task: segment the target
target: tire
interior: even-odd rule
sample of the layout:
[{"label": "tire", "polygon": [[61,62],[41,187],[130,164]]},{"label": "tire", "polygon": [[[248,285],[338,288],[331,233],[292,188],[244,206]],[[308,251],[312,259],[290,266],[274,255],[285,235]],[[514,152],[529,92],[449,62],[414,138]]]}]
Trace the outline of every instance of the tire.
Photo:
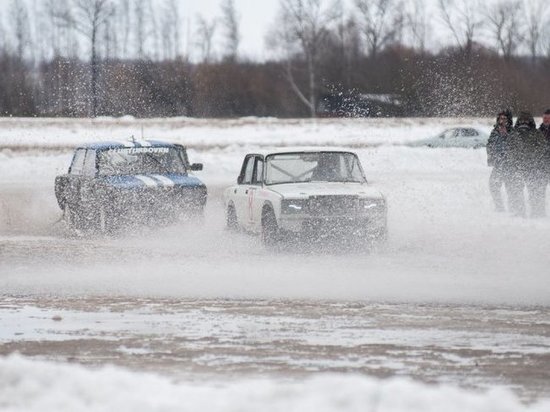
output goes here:
[{"label": "tire", "polygon": [[281,239],[280,232],[273,210],[270,208],[265,208],[262,214],[262,218],[261,235],[262,242],[266,247],[271,248],[275,246],[279,243]]},{"label": "tire", "polygon": [[204,205],[197,205],[193,207],[192,206],[190,214],[192,218],[204,219],[202,218],[204,218],[206,206]]},{"label": "tire", "polygon": [[115,225],[114,216],[110,209],[104,205],[100,205],[94,215],[93,230],[98,234],[105,235],[109,235],[114,233],[116,229]]},{"label": "tire", "polygon": [[97,213],[98,213],[97,219],[97,228],[99,233],[103,234],[107,233],[108,229],[107,213],[104,206],[100,206]]},{"label": "tire", "polygon": [[229,204],[226,214],[226,229],[231,232],[237,232],[238,230],[238,222],[235,207],[231,204],[230,206]]},{"label": "tire", "polygon": [[81,216],[77,208],[72,206],[65,202],[63,212],[63,217],[68,227],[72,229],[77,230],[81,229],[82,224],[81,220]]},{"label": "tire", "polygon": [[374,249],[384,248],[387,243],[388,238],[388,234],[387,225],[385,225],[373,233],[373,236],[370,242],[369,248],[376,248]]}]

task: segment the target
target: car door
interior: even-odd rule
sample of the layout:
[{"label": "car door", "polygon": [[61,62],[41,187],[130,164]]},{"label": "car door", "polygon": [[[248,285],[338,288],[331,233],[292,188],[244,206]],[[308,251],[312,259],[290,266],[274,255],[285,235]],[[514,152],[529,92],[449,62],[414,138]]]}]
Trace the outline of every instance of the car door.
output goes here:
[{"label": "car door", "polygon": [[75,207],[80,205],[80,200],[81,180],[83,172],[86,150],[84,149],[76,149],[68,174],[66,177],[66,186],[64,190],[66,200],[71,206]]},{"label": "car door", "polygon": [[94,184],[97,172],[96,163],[96,150],[91,149],[87,149],[85,155],[84,163],[82,173],[80,179],[80,199],[81,203],[84,207],[92,209],[96,207],[96,198],[94,190]]},{"label": "car door", "polygon": [[252,182],[255,158],[251,153],[245,157],[238,180],[238,185],[234,188],[234,192],[233,194],[236,213],[239,224],[244,227],[248,227],[250,223],[249,198],[249,188]]},{"label": "car door", "polygon": [[253,231],[257,229],[261,226],[261,215],[264,199],[262,196],[263,190],[262,191],[263,181],[264,159],[262,155],[254,155],[254,169],[251,183],[248,186],[248,211],[249,215],[248,228]]}]

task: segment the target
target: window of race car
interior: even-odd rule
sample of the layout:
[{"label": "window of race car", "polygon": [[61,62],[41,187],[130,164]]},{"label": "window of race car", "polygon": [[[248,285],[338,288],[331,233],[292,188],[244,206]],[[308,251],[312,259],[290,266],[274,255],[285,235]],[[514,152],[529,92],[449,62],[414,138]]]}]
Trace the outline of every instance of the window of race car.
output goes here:
[{"label": "window of race car", "polygon": [[352,153],[338,152],[319,152],[315,153],[290,153],[269,155],[266,159],[266,166],[265,183],[268,185],[290,183],[313,182],[317,181],[330,182],[353,182],[362,183],[366,182],[360,163],[356,155]]},{"label": "window of race car", "polygon": [[115,175],[154,174],[182,174],[186,173],[186,165],[184,160],[181,155],[181,151],[175,148],[161,147],[153,148],[120,148],[98,151],[98,174],[104,176]]}]

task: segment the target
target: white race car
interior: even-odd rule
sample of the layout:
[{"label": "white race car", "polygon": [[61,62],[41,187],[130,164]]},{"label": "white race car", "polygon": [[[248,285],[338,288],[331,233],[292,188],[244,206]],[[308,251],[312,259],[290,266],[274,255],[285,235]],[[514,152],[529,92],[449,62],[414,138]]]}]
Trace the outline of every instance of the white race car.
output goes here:
[{"label": "white race car", "polygon": [[385,197],[376,189],[368,185],[358,157],[355,153],[339,149],[324,149],[314,148],[261,153],[253,153],[246,155],[236,185],[225,189],[224,196],[227,228],[231,230],[243,229],[249,232],[260,234],[265,245],[270,246],[291,235],[304,235],[311,241],[326,237],[341,236],[372,242],[385,240],[387,233],[387,207]]}]

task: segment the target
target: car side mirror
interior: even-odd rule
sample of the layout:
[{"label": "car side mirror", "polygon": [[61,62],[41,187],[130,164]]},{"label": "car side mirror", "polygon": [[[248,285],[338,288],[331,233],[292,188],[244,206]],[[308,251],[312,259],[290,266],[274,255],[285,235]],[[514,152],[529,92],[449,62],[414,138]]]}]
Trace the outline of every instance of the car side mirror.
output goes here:
[{"label": "car side mirror", "polygon": [[203,164],[201,163],[194,163],[190,165],[190,170],[193,171],[202,171],[203,169]]}]

